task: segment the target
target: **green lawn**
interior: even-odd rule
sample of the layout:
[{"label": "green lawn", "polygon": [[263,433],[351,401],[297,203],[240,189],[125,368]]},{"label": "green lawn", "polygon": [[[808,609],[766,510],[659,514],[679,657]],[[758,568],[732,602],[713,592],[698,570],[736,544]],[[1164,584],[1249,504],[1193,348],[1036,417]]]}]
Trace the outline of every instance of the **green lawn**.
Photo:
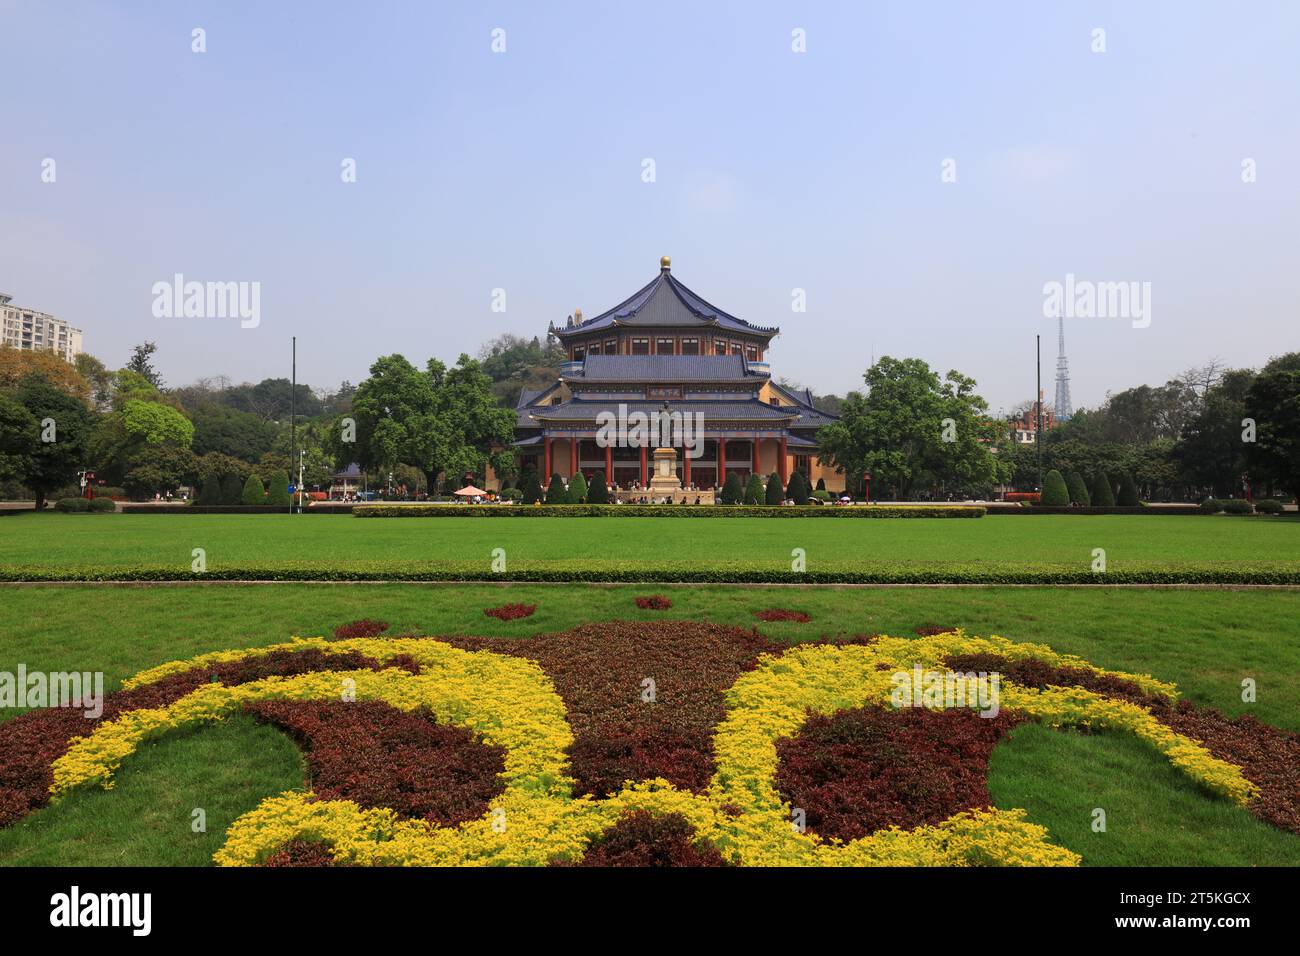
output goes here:
[{"label": "green lawn", "polygon": [[[1300,731],[1300,592],[1078,588],[953,588],[885,589],[708,586],[336,584],[180,584],[161,586],[28,585],[0,587],[0,669],[104,670],[109,688],[146,666],[211,650],[276,643],[292,635],[325,634],[338,624],[366,616],[391,622],[390,633],[531,635],[589,621],[695,619],[744,626],[790,643],[834,634],[909,633],[918,625],[939,624],[1045,644],[1109,668],[1147,672],[1177,683],[1189,699]],[[1233,863],[1300,865],[1300,839],[1266,827],[1247,814],[1200,792],[1136,742],[1108,735],[1084,736],[1021,728],[995,751],[990,784],[999,806],[1023,806],[1059,843],[1080,852],[1090,864]],[[114,791],[81,790],[0,833],[0,864],[74,863],[199,864],[209,859],[229,821],[267,795],[302,785],[301,763],[283,737],[242,718],[213,728],[168,735],[127,760]],[[535,616],[506,624],[484,616],[481,609],[512,601],[538,604]],[[802,610],[813,617],[807,624],[757,622],[752,612],[773,606]],[[670,596],[674,607],[662,612],[639,610],[632,599],[651,592]],[[1238,689],[1243,676],[1258,681],[1258,702],[1245,705]],[[209,833],[192,834],[189,821],[196,806],[208,812]],[[1091,808],[1107,809],[1109,833],[1091,833]]]},{"label": "green lawn", "polygon": [[259,577],[285,569],[409,575],[440,570],[490,578],[495,549],[503,550],[507,572],[641,572],[790,571],[793,549],[803,549],[809,573],[884,571],[925,580],[948,571],[1034,575],[1054,571],[1088,574],[1097,548],[1105,551],[1107,573],[1200,569],[1212,571],[1278,570],[1300,575],[1300,522],[1265,517],[1045,516],[968,519],[778,519],[746,518],[703,520],[632,518],[475,519],[467,518],[362,519],[345,516],[240,515],[93,515],[25,514],[0,520],[0,569],[26,568],[43,574],[80,571],[99,576],[141,568],[188,576],[196,547],[204,550],[209,575],[256,570]]}]

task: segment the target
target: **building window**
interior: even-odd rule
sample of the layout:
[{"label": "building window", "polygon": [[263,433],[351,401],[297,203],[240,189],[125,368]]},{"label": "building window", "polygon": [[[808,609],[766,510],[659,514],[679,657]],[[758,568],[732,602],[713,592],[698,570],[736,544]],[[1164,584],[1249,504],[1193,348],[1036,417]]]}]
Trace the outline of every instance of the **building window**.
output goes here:
[{"label": "building window", "polygon": [[601,355],[601,347],[600,343],[592,343],[588,348],[588,354],[593,355]]},{"label": "building window", "polygon": [[583,360],[585,353],[585,346],[575,346],[573,349],[573,361]]},{"label": "building window", "polygon": [[650,340],[647,338],[632,338],[631,343],[631,354],[636,355],[646,355],[650,354]]},{"label": "building window", "polygon": [[743,355],[743,344],[739,342],[731,342],[731,355]]},{"label": "building window", "polygon": [[613,340],[607,340],[605,343],[605,355],[612,355],[617,354],[617,339]]},{"label": "building window", "polygon": [[759,359],[759,353],[757,347],[752,345],[746,346],[746,360],[753,362],[757,362]]},{"label": "building window", "polygon": [[680,387],[668,386],[647,386],[647,399],[680,399],[682,394]]},{"label": "building window", "polygon": [[715,354],[725,356],[728,351],[727,341],[719,339],[715,341]]},{"label": "building window", "polygon": [[683,338],[681,341],[681,355],[700,355],[700,345],[699,340],[694,338]]},{"label": "building window", "polygon": [[656,354],[661,355],[672,355],[675,351],[673,338],[660,338],[656,340]]}]

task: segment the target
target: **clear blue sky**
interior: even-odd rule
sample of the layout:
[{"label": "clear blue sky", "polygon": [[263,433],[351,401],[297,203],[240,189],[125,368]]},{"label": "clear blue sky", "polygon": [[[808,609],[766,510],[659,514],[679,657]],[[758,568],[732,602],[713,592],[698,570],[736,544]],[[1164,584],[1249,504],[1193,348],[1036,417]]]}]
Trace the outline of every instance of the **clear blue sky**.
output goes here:
[{"label": "clear blue sky", "polygon": [[[676,276],[716,304],[758,324],[782,327],[771,354],[774,372],[827,392],[858,387],[872,354],[911,355],[973,375],[996,409],[1031,397],[1033,334],[1045,332],[1045,387],[1051,396],[1056,328],[1042,316],[1043,282],[1078,278],[1152,282],[1151,327],[1116,319],[1075,320],[1067,331],[1076,406],[1140,382],[1155,384],[1211,356],[1248,366],[1300,345],[1300,7],[1293,3],[530,3],[0,3],[4,64],[0,92],[0,290],[82,327],[87,350],[116,367],[136,341],[154,339],[169,384],[222,373],[238,381],[288,373],[289,336],[299,336],[299,378],[317,386],[359,380],[380,353],[453,359],[498,332],[539,334],[577,307],[594,316],[647,282],[668,253]],[[262,325],[244,330],[233,320],[153,318],[151,285],[179,271],[189,279],[261,282]],[[358,183],[339,181],[344,157],[357,159]],[[207,53],[190,52],[192,28],[207,30]],[[790,311],[794,287],[807,289],[807,313]],[[956,159],[957,183],[941,183],[940,162]],[[808,52],[791,52],[791,30],[806,29]],[[1241,161],[1255,159],[1259,181],[1241,183]],[[57,182],[41,183],[41,161],[56,159]],[[1106,29],[1106,53],[1090,52],[1094,27]],[[506,53],[491,52],[491,30],[506,30]],[[496,287],[507,290],[505,315],[489,309]],[[656,183],[640,179],[645,157],[656,160]]]}]

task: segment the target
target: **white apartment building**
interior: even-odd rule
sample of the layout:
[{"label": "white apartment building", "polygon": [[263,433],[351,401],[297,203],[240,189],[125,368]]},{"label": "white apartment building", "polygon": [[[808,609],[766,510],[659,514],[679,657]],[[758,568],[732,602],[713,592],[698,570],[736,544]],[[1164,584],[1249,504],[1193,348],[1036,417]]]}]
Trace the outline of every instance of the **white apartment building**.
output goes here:
[{"label": "white apartment building", "polygon": [[48,314],[12,304],[12,296],[0,292],[0,344],[20,349],[53,351],[66,361],[71,362],[82,352],[82,331],[72,327],[65,321]]}]

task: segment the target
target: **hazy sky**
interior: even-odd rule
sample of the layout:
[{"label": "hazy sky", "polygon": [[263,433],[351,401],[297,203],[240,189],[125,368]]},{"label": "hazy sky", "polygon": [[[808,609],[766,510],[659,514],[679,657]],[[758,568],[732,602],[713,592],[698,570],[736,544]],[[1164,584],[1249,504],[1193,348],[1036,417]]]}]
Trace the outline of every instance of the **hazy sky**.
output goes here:
[{"label": "hazy sky", "polygon": [[[1033,334],[1044,332],[1044,386],[1051,398],[1056,324],[1043,316],[1043,283],[1066,279],[1151,282],[1149,328],[1118,318],[1073,319],[1066,328],[1076,407],[1140,382],[1155,384],[1211,357],[1248,366],[1300,345],[1300,3],[566,3],[0,3],[0,290],[84,329],[86,350],[117,367],[141,339],[158,342],[157,362],[170,385],[222,373],[238,381],[288,374],[290,335],[299,336],[299,378],[316,386],[363,378],[372,359],[387,352],[452,359],[498,333],[539,334],[576,308],[595,316],[652,279],[661,254],[672,255],[675,275],[713,303],[757,324],[782,327],[770,354],[774,372],[826,392],[857,388],[873,354],[910,355],[973,375],[995,409],[1033,395]],[[260,282],[261,325],[244,330],[234,318],[154,318],[152,284],[178,273],[191,280]],[[343,159],[356,159],[357,182],[341,181]],[[206,53],[191,52],[193,29],[206,30]],[[807,312],[791,310],[793,289],[806,289]],[[794,29],[806,30],[806,53],[792,51]],[[56,182],[41,182],[45,159],[55,159]],[[505,289],[506,312],[491,311],[496,288]],[[505,30],[505,53],[491,50],[495,28]],[[944,160],[955,160],[956,182],[942,182]],[[1242,182],[1245,159],[1255,161],[1256,182]],[[643,160],[654,159],[655,182],[643,182]]]}]

